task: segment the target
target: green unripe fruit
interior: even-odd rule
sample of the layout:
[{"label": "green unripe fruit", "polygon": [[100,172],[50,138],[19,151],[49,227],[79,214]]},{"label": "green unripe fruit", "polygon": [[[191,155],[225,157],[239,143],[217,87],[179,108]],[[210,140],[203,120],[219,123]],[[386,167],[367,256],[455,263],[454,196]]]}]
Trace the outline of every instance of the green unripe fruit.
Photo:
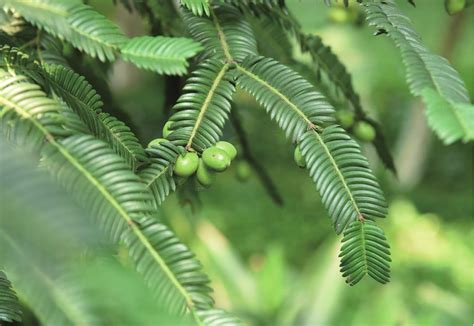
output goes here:
[{"label": "green unripe fruit", "polygon": [[248,180],[251,174],[252,169],[250,165],[247,161],[243,160],[241,161],[239,161],[236,168],[236,176],[238,180],[243,182]]},{"label": "green unripe fruit", "polygon": [[361,122],[357,122],[354,128],[354,133],[356,137],[363,141],[368,142],[370,142],[374,140],[376,133],[375,129],[368,123],[363,121],[359,121]]},{"label": "green unripe fruit", "polygon": [[195,173],[198,167],[199,163],[199,159],[198,155],[194,152],[188,152],[184,155],[179,155],[176,162],[174,166],[174,172],[177,176],[184,177],[188,177]]},{"label": "green unripe fruit", "polygon": [[162,132],[163,137],[166,138],[171,134],[172,130],[170,129],[172,122],[173,121],[167,121],[164,126]]},{"label": "green unripe fruit", "polygon": [[221,149],[225,151],[228,155],[231,160],[233,160],[237,155],[237,150],[234,145],[228,142],[224,141],[220,141],[215,144],[216,147]]},{"label": "green unripe fruit", "polygon": [[297,165],[301,168],[302,168],[306,167],[306,163],[304,158],[302,154],[299,146],[296,146],[294,153],[294,159]]},{"label": "green unripe fruit", "polygon": [[199,160],[199,165],[196,174],[197,179],[199,183],[203,186],[208,187],[212,184],[214,178],[214,173],[208,169],[208,167],[204,164],[203,160]]},{"label": "green unripe fruit", "polygon": [[461,11],[465,8],[466,4],[466,0],[445,0],[445,8],[447,12],[451,15],[455,14]]},{"label": "green unripe fruit", "polygon": [[347,129],[351,127],[354,123],[354,113],[350,111],[346,110],[341,110],[336,113],[336,117],[340,125],[345,129]]},{"label": "green unripe fruit", "polygon": [[156,138],[149,142],[147,147],[158,146],[160,143],[168,141],[166,139],[162,138]]},{"label": "green unripe fruit", "polygon": [[344,23],[349,21],[350,19],[350,14],[345,8],[337,6],[330,8],[328,15],[331,22],[338,23]]},{"label": "green unripe fruit", "polygon": [[229,156],[223,149],[216,147],[210,147],[205,150],[202,155],[202,159],[206,166],[215,171],[221,172],[227,169],[230,164],[231,160]]}]

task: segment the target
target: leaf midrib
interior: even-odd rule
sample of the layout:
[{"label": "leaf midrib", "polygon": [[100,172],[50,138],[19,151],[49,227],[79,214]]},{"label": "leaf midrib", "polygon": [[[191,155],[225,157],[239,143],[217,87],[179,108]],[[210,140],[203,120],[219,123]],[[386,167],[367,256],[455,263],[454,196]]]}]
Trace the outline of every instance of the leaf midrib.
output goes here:
[{"label": "leaf midrib", "polygon": [[276,88],[271,85],[257,75],[246,69],[246,68],[239,64],[236,65],[237,70],[239,70],[246,75],[255,80],[267,88],[272,92],[279,97],[294,111],[302,118],[304,119],[308,126],[310,126],[314,124],[307,117],[303,111],[299,109],[297,105],[292,102],[289,98],[282,93]]},{"label": "leaf midrib", "polygon": [[229,67],[229,63],[225,63],[222,67],[214,80],[210,89],[201,108],[198,116],[192,130],[188,141],[186,147],[188,149],[192,147],[193,140],[196,135],[199,128],[210,105],[212,100],[216,93],[217,88],[221,82],[223,78]]},{"label": "leaf midrib", "polygon": [[57,142],[52,134],[45,128],[32,116],[26,111],[14,103],[4,98],[0,97],[0,103],[7,104],[16,109],[19,114],[33,123],[45,136],[49,143],[53,146],[80,172],[94,185],[105,198],[116,210],[120,215],[124,219],[145,248],[146,248],[165,273],[165,274],[179,291],[184,298],[187,306],[198,324],[203,324],[194,312],[192,300],[184,288],[175,277],[164,261],[137,226],[128,214],[102,184],[73,157],[61,144]]},{"label": "leaf midrib", "polygon": [[[237,69],[239,70],[263,85],[278,96],[287,103],[289,107],[293,109],[296,113],[302,117],[308,125],[312,125],[312,123],[306,116],[302,110],[287,97],[283,94],[277,89],[258,76],[249,71],[237,63]],[[359,208],[345,179],[329,149],[322,138],[316,130],[311,129],[317,138],[319,142],[325,151],[330,160],[332,164],[348,195],[352,205],[360,218],[362,216]]]},{"label": "leaf midrib", "polygon": [[179,63],[187,62],[186,58],[190,56],[201,48],[197,46],[196,51],[191,51],[192,49],[185,52],[180,50],[180,52],[175,54],[146,53],[135,50],[129,49],[126,45],[119,50],[123,55],[136,57],[148,60],[159,61],[157,60],[170,61],[176,61]]},{"label": "leaf midrib", "polygon": [[[72,31],[84,38],[90,40],[103,46],[103,50],[107,50],[112,51],[118,49],[119,43],[115,44],[99,38],[93,34],[88,34],[84,32],[80,29],[69,21],[70,16],[71,18],[69,11],[61,10],[54,6],[47,6],[46,4],[34,3],[28,1],[20,0],[20,4],[25,5],[34,9],[36,8],[41,9],[54,15],[60,16],[65,19],[65,23],[69,25]],[[54,31],[55,34],[62,35],[61,31]],[[81,43],[73,41],[71,38],[70,43],[76,44]],[[77,3],[77,5],[84,5],[81,3]],[[75,3],[71,6],[74,7]],[[14,3],[12,6],[14,9]],[[64,34],[61,36],[64,37]]]},{"label": "leaf midrib", "polygon": [[314,130],[311,131],[316,135],[316,136],[321,145],[325,151],[331,162],[339,178],[345,189],[354,208],[357,213],[359,218],[363,217],[362,216],[362,215],[349,187],[349,186],[346,181],[344,176],[340,170],[335,159],[324,141],[324,140],[319,133]]},{"label": "leaf midrib", "polygon": [[160,179],[163,174],[164,174],[169,170],[170,166],[171,165],[169,165],[164,168],[164,169],[154,176],[153,177],[150,181],[146,183],[146,188],[148,189],[156,180]]},{"label": "leaf midrib", "polygon": [[[412,41],[408,39],[402,31],[392,22],[391,17],[382,7],[381,5],[375,4],[370,5],[377,5],[391,26],[401,37],[408,45],[401,44],[398,46],[402,47],[407,48],[413,52],[420,60],[423,64],[423,68],[426,73],[433,84],[434,88],[441,97],[449,103],[448,107],[452,112],[459,125],[464,131],[464,135],[468,134],[469,130],[464,124],[457,111],[450,100],[445,97],[440,85],[434,77],[434,76],[428,68],[424,58],[419,52],[417,47],[413,46]],[[421,95],[424,90],[417,90],[415,95]],[[394,39],[395,43],[398,41]],[[434,54],[428,53],[431,55],[436,55]],[[426,86],[424,87],[431,88]]]},{"label": "leaf midrib", "polygon": [[124,149],[127,151],[134,162],[138,162],[139,161],[132,149],[129,148],[126,143],[122,141],[122,140],[118,135],[108,128],[104,121],[99,118],[98,114],[102,113],[102,109],[98,107],[97,111],[91,110],[87,104],[83,100],[67,89],[63,87],[63,85],[59,83],[48,73],[48,81],[53,83],[64,92],[71,97],[76,100],[77,103],[82,106],[84,110],[90,112],[97,117],[96,122],[99,122],[103,129],[108,131],[108,134],[112,136],[120,145]]},{"label": "leaf midrib", "polygon": [[232,62],[234,60],[230,52],[230,48],[227,42],[226,37],[226,36],[220,23],[214,11],[211,7],[209,7],[211,16],[214,24],[216,28],[218,35],[218,39],[224,52],[225,57],[228,62]]}]

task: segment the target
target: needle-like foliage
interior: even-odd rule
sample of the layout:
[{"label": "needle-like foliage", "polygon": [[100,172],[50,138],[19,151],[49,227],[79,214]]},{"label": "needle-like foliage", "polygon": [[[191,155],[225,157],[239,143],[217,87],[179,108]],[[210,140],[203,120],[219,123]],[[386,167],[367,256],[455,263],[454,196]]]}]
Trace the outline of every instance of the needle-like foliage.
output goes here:
[{"label": "needle-like foliage", "polygon": [[[460,139],[467,141],[474,141],[474,135],[470,128],[474,123],[474,116],[468,112],[474,110],[464,83],[459,74],[449,63],[446,59],[429,51],[423,44],[421,38],[415,31],[408,17],[403,14],[393,0],[389,0],[382,2],[374,0],[364,1],[364,6],[369,24],[383,31],[392,39],[401,52],[406,69],[406,78],[411,91],[415,96],[423,96],[427,109],[428,120],[432,128],[445,143],[449,144]],[[450,118],[444,119],[445,115],[439,113],[441,108]]]},{"label": "needle-like foliage", "polygon": [[171,134],[168,138],[177,145],[184,146],[189,149],[192,148],[200,152],[216,143],[222,137],[222,131],[231,109],[231,104],[232,96],[235,90],[229,70],[229,63],[223,64],[216,60],[205,60],[194,72],[187,82],[183,89],[184,93],[178,100],[173,109],[175,112],[170,119],[172,123],[169,129],[173,130]]},{"label": "needle-like foliage", "polygon": [[18,13],[29,22],[53,35],[69,42],[78,49],[102,61],[114,61],[121,54],[122,58],[142,68],[164,74],[181,75],[185,73],[188,66],[187,59],[198,53],[201,48],[199,44],[190,39],[146,36],[128,39],[115,24],[89,6],[77,0],[0,0],[0,6],[7,10],[12,10]]},{"label": "needle-like foliage", "polygon": [[346,282],[352,285],[357,283],[367,274],[382,284],[389,282],[389,277],[390,267],[389,262],[391,261],[389,248],[383,230],[372,221],[354,221],[346,228],[342,242],[343,243],[340,255],[341,259],[340,268],[341,272],[346,279]]},{"label": "needle-like foliage", "polygon": [[157,36],[158,37],[145,36],[133,38],[125,43],[121,48],[121,54],[123,59],[133,63],[141,68],[153,71],[160,74],[175,75],[184,75],[187,71],[188,64],[187,60],[197,54],[202,48],[200,44],[188,38],[176,38]]},{"label": "needle-like foliage", "polygon": [[65,137],[61,128],[60,111],[62,107],[40,90],[38,86],[30,83],[24,78],[11,75],[4,71],[0,76],[1,85],[0,102],[2,109],[0,116],[4,125],[3,131],[14,140],[45,145],[41,149],[44,159],[44,163],[71,195],[88,209],[102,230],[115,242],[120,241],[125,244],[137,269],[144,277],[145,281],[162,305],[174,314],[191,313],[196,321],[200,322],[197,310],[213,311],[213,301],[210,295],[211,290],[208,286],[208,278],[202,273],[200,264],[186,246],[180,243],[169,229],[155,217],[156,213],[151,205],[152,198],[144,183],[131,171],[123,159],[115,154],[107,144],[88,135],[79,134]]},{"label": "needle-like foliage", "polygon": [[[252,96],[300,150],[304,164],[314,182],[337,234],[343,234],[340,269],[348,284],[355,285],[367,275],[382,284],[390,280],[390,249],[382,229],[375,222],[387,215],[387,206],[383,192],[358,144],[335,122],[334,111],[349,108],[353,110],[357,121],[366,121],[375,128],[374,145],[387,167],[394,170],[393,162],[384,140],[382,127],[366,115],[348,69],[319,36],[305,34],[282,0],[180,0],[181,7],[168,2],[141,0],[121,0],[128,10],[136,10],[149,20],[150,34],[129,38],[110,20],[80,0],[0,0],[0,113],[1,151],[0,184],[6,190],[1,199],[8,216],[0,218],[0,321],[17,321],[22,317],[14,289],[42,323],[58,325],[123,323],[138,324],[158,320],[203,325],[236,325],[238,320],[214,306],[209,280],[195,256],[173,233],[158,212],[158,206],[185,181],[174,173],[179,155],[194,151],[198,156],[221,139],[231,111],[237,86]],[[429,124],[445,143],[474,140],[474,111],[463,81],[445,59],[429,52],[407,18],[392,0],[359,0],[364,5],[369,23],[391,38],[401,51],[411,92],[425,100]],[[190,66],[194,70],[187,78],[181,94],[174,97],[165,140],[155,141],[145,150],[129,126],[110,114],[93,84],[101,85],[112,62],[120,58],[141,68],[163,75],[185,76]],[[94,238],[121,252],[120,259],[135,268],[126,272],[115,261],[103,269],[112,280],[102,274],[74,268],[89,258],[88,250],[110,256],[109,251],[90,244],[77,226],[65,227],[63,232],[51,229],[67,222],[93,225],[102,235]],[[51,173],[47,182],[39,181],[30,168],[11,164],[10,150],[2,145],[5,139],[22,150],[34,153],[29,159]],[[311,58],[305,64],[293,57],[291,35]],[[234,126],[244,148],[244,158],[252,157],[240,123],[234,114]],[[86,73],[92,84],[73,69],[87,62],[101,72]],[[125,307],[116,315],[108,299],[115,293]],[[137,297],[147,301],[140,308],[142,315],[134,317]],[[180,78],[166,76],[165,85],[177,87]],[[124,279],[119,290],[108,282]],[[302,76],[289,67],[301,67]],[[31,210],[24,201],[33,203],[36,210]],[[28,239],[28,230],[35,230],[32,237]],[[192,38],[183,35],[186,28]],[[91,266],[103,266],[91,260]],[[196,56],[200,62],[189,63]]]},{"label": "needle-like foliage", "polygon": [[[249,91],[276,121],[291,139],[299,144],[309,172],[313,179],[331,218],[336,232],[341,233],[352,221],[362,221],[379,217],[383,218],[387,214],[384,196],[357,143],[341,128],[335,125],[326,126],[333,121],[332,114],[334,110],[321,94],[314,90],[312,86],[293,71],[273,60],[267,58],[251,57],[241,65],[236,66],[239,74],[237,81],[241,87]],[[358,283],[359,279],[348,282],[352,285]],[[383,276],[389,278],[389,269]],[[369,269],[366,263],[364,276]],[[363,247],[359,245],[358,250],[362,251]]]},{"label": "needle-like foliage", "polygon": [[12,288],[10,282],[4,272],[0,271],[0,321],[4,321],[11,322],[16,321],[20,322],[22,317],[21,308],[16,294]]},{"label": "needle-like foliage", "polygon": [[169,194],[171,192],[176,190],[176,184],[173,178],[173,167],[178,156],[185,151],[181,148],[176,146],[170,142],[164,142],[146,149],[147,152],[150,158],[150,163],[139,172],[139,176],[144,182],[147,188],[152,194],[154,198],[154,202],[158,207],[162,203]]},{"label": "needle-like foliage", "polygon": [[100,97],[86,79],[70,69],[66,67],[56,65],[47,67],[47,81],[52,90],[66,102],[80,117],[95,136],[109,143],[116,153],[123,157],[134,170],[137,165],[147,160],[144,150],[138,140],[129,127],[122,122],[107,113],[103,112],[103,103]]},{"label": "needle-like foliage", "polygon": [[194,15],[201,16],[204,14],[208,16],[210,15],[210,7],[209,0],[181,0],[181,3],[193,12]]},{"label": "needle-like foliage", "polygon": [[250,24],[244,19],[242,13],[235,7],[225,4],[216,5],[211,8],[211,17],[198,17],[189,12],[184,12],[184,20],[190,33],[195,39],[203,44],[205,48],[205,56],[217,59],[223,59],[241,61],[248,55],[257,53],[257,47]]}]

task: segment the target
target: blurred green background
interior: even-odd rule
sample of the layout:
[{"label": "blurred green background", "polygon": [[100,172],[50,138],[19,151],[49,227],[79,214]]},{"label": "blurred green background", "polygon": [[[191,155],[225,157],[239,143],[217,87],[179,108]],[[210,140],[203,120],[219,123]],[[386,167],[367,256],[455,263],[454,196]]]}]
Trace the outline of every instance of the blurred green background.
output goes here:
[{"label": "blurred green background", "polygon": [[[168,220],[183,240],[191,246],[198,255],[212,279],[218,306],[234,312],[252,325],[471,325],[474,321],[474,281],[473,146],[462,144],[444,146],[426,126],[422,105],[409,94],[400,55],[390,40],[383,36],[372,36],[374,30],[364,23],[338,22],[339,14],[326,7],[321,0],[288,0],[287,4],[306,32],[320,35],[347,66],[365,108],[383,127],[398,168],[398,177],[384,169],[371,145],[363,146],[385,190],[390,206],[390,213],[387,219],[381,222],[392,248],[393,267],[391,284],[382,286],[368,279],[352,288],[346,285],[338,270],[338,238],[334,233],[312,182],[305,171],[297,168],[292,159],[292,147],[278,128],[253,101],[244,94],[238,93],[240,115],[251,142],[251,149],[273,179],[284,201],[283,206],[275,205],[254,174],[245,182],[237,181],[235,166],[219,177],[210,189],[195,193],[186,189],[169,197],[162,208]],[[474,98],[474,7],[454,16],[446,15],[442,0],[417,0],[415,9],[405,1],[399,2],[431,50],[446,56],[463,77]],[[140,72],[122,62],[113,67],[110,86],[117,99],[118,107],[127,114],[143,144],[159,136],[167,114],[163,78],[149,73]],[[109,2],[95,0],[92,4],[115,19],[128,34],[144,33],[139,18],[122,9],[114,9]],[[228,125],[224,138],[237,143],[232,127]],[[294,58],[308,63],[308,58],[295,51]]]}]

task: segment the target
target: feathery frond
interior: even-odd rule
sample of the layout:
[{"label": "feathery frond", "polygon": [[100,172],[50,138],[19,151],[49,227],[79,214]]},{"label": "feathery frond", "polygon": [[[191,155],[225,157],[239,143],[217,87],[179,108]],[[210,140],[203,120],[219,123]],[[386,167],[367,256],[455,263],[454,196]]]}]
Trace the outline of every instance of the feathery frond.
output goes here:
[{"label": "feathery frond", "polygon": [[[70,169],[71,176],[64,180],[68,189],[75,189],[74,194],[86,197],[78,198],[83,203],[91,196],[91,192],[96,193],[92,207],[101,212],[99,223],[116,241],[120,239],[126,243],[132,257],[135,261],[140,272],[144,274],[148,284],[161,299],[168,297],[171,310],[175,312],[183,312],[185,304],[192,304],[189,295],[176,278],[175,272],[180,271],[166,265],[166,259],[172,259],[178,252],[182,251],[176,266],[193,257],[185,247],[178,243],[176,239],[168,229],[151,217],[154,213],[151,207],[147,204],[151,199],[144,186],[135,175],[131,173],[121,159],[111,152],[106,145],[87,136],[73,136],[63,141],[62,146],[78,161],[76,165],[83,166],[84,171],[79,170],[75,171]],[[52,171],[66,171],[67,165],[72,163],[61,159],[52,153],[46,156],[50,162]],[[197,269],[197,263],[191,260],[187,264],[193,270],[185,269],[184,272],[191,272]],[[86,181],[78,185],[77,179],[83,173]],[[160,248],[165,249],[169,256],[161,257],[159,252]],[[92,186],[97,183],[103,186],[98,189]],[[85,191],[77,191],[80,186]],[[207,294],[207,286],[203,285]],[[207,277],[201,279],[207,282]]]},{"label": "feathery frond", "polygon": [[59,134],[64,135],[65,131],[62,124],[63,119],[60,113],[63,107],[55,101],[46,97],[39,86],[27,82],[27,78],[23,76],[12,76],[6,72],[0,69],[0,127],[7,139],[14,139],[17,144],[30,150],[34,150],[40,152],[46,144],[45,139],[49,142],[52,138],[48,130],[52,130]]},{"label": "feathery frond", "polygon": [[463,103],[469,103],[469,97],[465,85],[456,70],[449,65],[448,61],[440,56],[430,53],[426,47],[422,44],[420,36],[415,32],[409,19],[398,8],[396,4],[393,0],[388,0],[382,3],[378,1],[370,1],[364,3],[365,9],[367,13],[367,19],[370,25],[386,30],[388,36],[392,38],[402,54],[407,70],[407,80],[414,95],[421,95],[422,91],[427,87],[434,89],[443,97],[449,101]]},{"label": "feathery frond", "polygon": [[459,139],[461,139],[466,142],[474,140],[474,105],[465,103],[453,103],[448,101],[434,90],[430,88],[426,88],[422,93],[423,100],[426,104],[426,113],[429,125],[447,145]]},{"label": "feathery frond", "polygon": [[102,61],[113,61],[115,58],[115,53],[126,40],[126,38],[116,25],[111,22],[102,15],[87,5],[77,5],[71,11],[67,20],[71,28],[71,34],[70,38],[66,38],[73,46]]},{"label": "feathery frond", "polygon": [[17,296],[4,272],[0,271],[0,321],[4,321],[11,322],[16,321],[21,322],[22,313],[20,305]]},{"label": "feathery frond", "polygon": [[210,7],[209,0],[181,0],[181,3],[184,5],[193,12],[194,15],[202,16],[204,14],[208,16],[210,15]]},{"label": "feathery frond", "polygon": [[141,68],[154,71],[160,74],[177,75],[182,75],[186,73],[188,65],[187,59],[196,55],[202,48],[200,44],[188,38],[177,38],[157,36],[156,37],[146,36],[133,38],[122,45],[120,51],[123,59],[132,63]]},{"label": "feathery frond", "polygon": [[116,25],[115,25],[89,6],[77,0],[0,0],[0,5],[17,12],[28,21],[34,25],[45,30],[51,34],[67,41],[77,48],[85,52],[93,57],[97,57],[102,61],[113,61],[115,57],[120,45],[126,41],[126,38]]},{"label": "feathery frond", "polygon": [[[90,7],[77,0],[21,0],[17,1],[11,0],[0,0],[0,6],[17,12],[26,20],[36,26],[61,39],[69,42],[78,49],[102,61],[114,61],[120,52],[124,59],[142,68],[160,73],[181,75],[185,73],[188,65],[186,60],[201,50],[201,46],[196,42],[186,38],[175,38],[146,36],[129,39],[122,33],[118,27],[102,15]],[[52,59],[59,59],[55,55]]]},{"label": "feathery frond", "polygon": [[[79,286],[66,277],[63,262],[73,259],[72,253],[78,253],[83,246],[91,241],[82,228],[85,216],[77,207],[46,175],[39,172],[34,166],[26,163],[32,158],[17,153],[0,141],[0,185],[2,192],[0,203],[2,210],[0,221],[0,260],[19,294],[43,324],[53,325],[94,324],[97,320],[82,294]],[[8,303],[0,296],[0,314]]]},{"label": "feathery frond", "polygon": [[305,76],[319,88],[325,90],[325,95],[330,99],[332,103],[348,103],[350,107],[354,109],[358,120],[363,120],[373,125],[376,130],[376,136],[373,142],[379,156],[385,165],[396,174],[396,170],[393,158],[385,141],[385,138],[376,122],[367,116],[361,105],[359,96],[353,87],[350,75],[344,65],[328,46],[323,43],[321,38],[315,35],[306,35],[297,21],[288,11],[274,6],[267,6],[259,5],[248,7],[242,6],[238,7],[259,18],[262,17],[271,21],[273,25],[277,25],[282,29],[288,31],[296,40],[300,44],[301,51],[309,53],[316,68],[316,74],[307,73]]},{"label": "feathery frond", "polygon": [[170,230],[156,219],[154,209],[149,205],[151,198],[145,186],[111,150],[103,143],[88,136],[73,136],[63,140],[60,144],[69,155],[69,157],[63,155],[58,150],[47,154],[46,164],[52,172],[60,171],[58,178],[70,192],[74,189],[73,195],[82,203],[88,202],[97,215],[99,225],[116,241],[120,240],[125,243],[138,271],[144,276],[146,282],[161,303],[174,313],[184,313],[187,309],[194,314],[194,309],[206,309],[212,307],[213,301],[209,295],[208,278],[201,271],[200,264],[186,246],[180,243]]},{"label": "feathery frond", "polygon": [[216,143],[222,135],[222,130],[230,112],[231,108],[231,101],[235,88],[231,81],[231,77],[228,72],[229,68],[229,63],[223,64],[216,60],[210,59],[200,64],[183,88],[185,94],[181,95],[173,109],[175,112],[169,120],[173,122],[170,127],[172,131],[168,138],[170,140],[177,145],[185,146],[188,149],[192,148],[200,152]]},{"label": "feathery frond", "polygon": [[102,111],[103,104],[100,97],[86,79],[73,71],[66,67],[56,65],[46,67],[48,81],[52,89],[78,114],[95,136],[109,143],[116,153],[122,157],[134,170],[140,163],[148,161],[146,155],[138,140],[129,127],[114,117]]},{"label": "feathery frond", "polygon": [[198,311],[198,315],[205,325],[210,326],[237,326],[243,324],[237,318],[220,309],[211,309],[204,311]]},{"label": "feathery frond", "polygon": [[33,60],[26,54],[22,52],[17,48],[8,45],[0,46],[0,68],[1,68],[7,71],[13,70],[29,78],[39,85],[43,85],[45,84],[42,70],[38,62]]},{"label": "feathery frond", "polygon": [[257,53],[257,48],[255,39],[250,24],[246,22],[243,16],[238,9],[230,5],[223,4],[211,6],[211,17],[198,17],[189,12],[184,12],[184,21],[190,33],[195,39],[203,44],[205,49],[204,54],[206,58],[211,57],[215,59],[242,61],[246,56]]},{"label": "feathery frond", "polygon": [[246,59],[241,65],[237,65],[237,84],[254,96],[257,100],[286,133],[287,136],[295,142],[309,129],[316,127],[320,128],[326,124],[334,121],[333,115],[334,109],[325,99],[320,93],[316,91],[312,85],[292,70],[272,59],[253,56]]},{"label": "feathery frond", "polygon": [[[0,241],[2,248],[0,261],[13,273],[24,303],[31,308],[42,324],[63,325],[153,324],[161,323],[170,324],[191,325],[188,318],[179,317],[173,318],[164,312],[142,280],[136,272],[123,266],[109,258],[112,253],[104,244],[103,237],[90,222],[89,216],[74,203],[57,184],[53,183],[44,170],[37,169],[34,156],[21,155],[0,140],[0,184],[2,191],[0,202],[5,219],[0,218]],[[4,274],[0,271],[0,321],[16,312],[11,296],[2,289],[4,285],[10,286]]]},{"label": "feathery frond", "polygon": [[[0,48],[0,66],[13,70],[29,77],[47,89],[51,89],[75,111],[81,118],[92,133],[110,144],[114,151],[125,159],[133,169],[142,162],[146,162],[147,158],[143,149],[135,135],[124,123],[102,111],[103,104],[100,97],[86,79],[73,71],[68,67],[57,65],[48,65],[43,68],[25,54],[14,48],[6,46]],[[78,120],[75,127],[79,127]],[[80,127],[84,130],[83,126]]]},{"label": "feathery frond", "polygon": [[38,59],[42,65],[48,64],[49,65],[60,65],[64,66],[69,67],[67,60],[63,55],[63,45],[61,40],[47,33],[42,33],[38,32],[39,43],[37,47],[36,52],[33,52],[33,56],[35,53]]},{"label": "feathery frond", "polygon": [[38,106],[35,102],[51,102],[44,94],[28,83],[19,84],[15,81],[20,77],[3,74],[2,79],[2,86],[13,86],[18,97],[7,97],[0,94],[3,115],[4,111],[11,112],[10,122],[18,120],[17,125],[24,124],[23,119],[30,121],[32,127],[26,130],[26,136],[17,130],[14,134],[22,139],[29,139],[31,135],[30,130],[36,129],[35,140],[42,137],[48,145],[44,150],[45,164],[64,186],[82,204],[98,219],[98,225],[116,241],[123,241],[126,245],[138,271],[144,276],[146,282],[161,303],[174,313],[191,312],[197,320],[196,309],[205,310],[212,308],[213,301],[209,294],[208,279],[202,272],[200,264],[186,246],[180,243],[170,230],[163,224],[153,217],[156,213],[150,205],[151,196],[142,181],[134,174],[120,157],[113,153],[106,143],[87,135],[73,135],[62,140],[55,137],[56,128],[43,125],[43,115],[39,116],[30,111]]},{"label": "feathery frond", "polygon": [[65,136],[68,135],[82,134],[91,135],[92,133],[90,130],[77,114],[68,106],[63,102],[61,98],[54,96],[53,98],[62,106],[60,113],[63,119],[63,125],[66,130]]},{"label": "feathery frond", "polygon": [[147,189],[153,194],[155,207],[160,206],[161,204],[169,193],[176,190],[176,185],[172,176],[173,174],[173,167],[179,154],[183,153],[184,149],[176,146],[170,142],[164,142],[146,149],[147,154],[150,158],[150,162],[146,167],[139,171],[139,175],[145,184]]},{"label": "feathery frond", "polygon": [[[38,261],[32,254],[34,253],[32,246],[28,246],[28,241],[24,238],[22,243],[20,237],[12,235],[12,232],[6,232],[5,228],[0,228],[0,243],[2,246],[2,251],[0,257],[11,275],[15,275],[12,279],[16,287],[23,297],[25,297],[42,323],[50,325],[71,325],[75,324],[88,325],[96,323],[93,314],[85,301],[76,285],[72,282],[59,276],[59,271],[51,271],[51,266],[45,262]],[[43,189],[38,189],[37,193],[42,193]]]},{"label": "feathery frond", "polygon": [[0,28],[1,34],[7,35],[11,37],[15,36],[17,33],[21,33],[26,27],[28,23],[20,17],[19,16],[12,13],[0,10]]},{"label": "feathery frond", "polygon": [[339,257],[341,257],[340,270],[344,277],[346,277],[346,282],[352,286],[360,281],[367,274],[377,281],[383,284],[389,282],[390,274],[390,248],[386,240],[383,230],[372,221],[367,220],[363,222],[359,221],[354,221],[346,228],[342,242],[343,243]]},{"label": "feathery frond", "polygon": [[[7,10],[12,10],[20,15],[27,21],[36,26],[45,30],[51,34],[67,40],[71,37],[71,28],[68,24],[67,18],[69,14],[76,5],[82,4],[80,0],[0,0],[0,6]],[[58,35],[60,32],[62,36]]]},{"label": "feathery frond", "polygon": [[334,228],[338,234],[342,232],[348,224],[356,220],[361,220],[379,218],[384,218],[387,213],[387,207],[384,196],[377,181],[369,167],[367,160],[361,153],[358,144],[348,136],[344,130],[336,125],[324,129],[321,134],[312,130],[305,133],[300,139],[300,146],[310,174],[313,179],[332,220]]},{"label": "feathery frond", "polygon": [[[422,44],[420,36],[415,32],[409,19],[398,8],[394,0],[389,0],[382,2],[370,0],[363,3],[369,24],[386,32],[400,50],[406,69],[407,74],[406,78],[412,93],[417,96],[422,96],[426,88],[430,88],[439,94],[444,103],[450,103],[444,111],[450,111],[460,119],[468,119],[473,117],[458,113],[457,104],[470,104],[469,96],[464,83],[455,69],[451,66],[447,60],[440,56],[432,53]],[[460,139],[473,140],[471,133],[465,131],[453,133],[451,119],[438,119],[436,115],[430,114],[431,125],[437,125],[434,130],[445,143],[450,143]],[[461,121],[461,125],[472,125],[472,120],[468,121]],[[428,108],[427,112],[439,111],[439,108]],[[430,101],[425,104],[430,104],[434,101]]]},{"label": "feathery frond", "polygon": [[311,85],[297,74],[288,68],[271,59],[255,57],[250,57],[241,65],[237,65],[237,83],[253,95],[294,142],[298,142],[306,162],[307,168],[314,181],[332,220],[336,232],[340,233],[353,221],[363,221],[377,217],[385,217],[387,212],[384,196],[364,157],[361,153],[358,144],[349,137],[342,128],[335,125],[326,127],[327,123],[332,122],[333,108],[326,101],[322,95],[315,91]]},{"label": "feathery frond", "polygon": [[[310,173],[314,180],[332,219],[337,233],[341,232],[349,222],[359,218],[386,217],[386,204],[375,178],[369,168],[367,160],[361,155],[358,144],[347,135],[342,128],[335,126],[324,128],[327,123],[332,121],[332,108],[326,101],[322,95],[315,91],[311,85],[288,68],[279,64],[274,60],[266,58],[250,58],[241,65],[237,65],[238,76],[237,83],[252,94],[265,108],[287,134],[287,137],[299,142]],[[317,132],[322,131],[322,136]]]}]

